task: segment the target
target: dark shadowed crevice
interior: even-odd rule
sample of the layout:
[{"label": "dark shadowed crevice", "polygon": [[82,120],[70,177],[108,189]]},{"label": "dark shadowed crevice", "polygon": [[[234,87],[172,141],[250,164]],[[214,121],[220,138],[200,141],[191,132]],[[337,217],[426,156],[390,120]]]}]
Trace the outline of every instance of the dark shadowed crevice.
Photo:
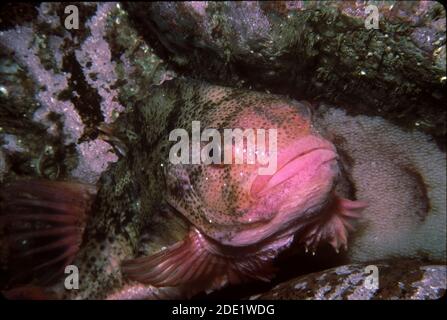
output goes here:
[{"label": "dark shadowed crevice", "polygon": [[68,81],[68,88],[59,93],[58,99],[63,101],[70,100],[74,105],[86,127],[80,140],[92,140],[96,138],[98,134],[96,126],[105,120],[100,107],[101,98],[96,89],[93,88],[87,83],[81,66],[77,60],[73,51],[64,56],[63,63],[63,70],[72,74]]}]

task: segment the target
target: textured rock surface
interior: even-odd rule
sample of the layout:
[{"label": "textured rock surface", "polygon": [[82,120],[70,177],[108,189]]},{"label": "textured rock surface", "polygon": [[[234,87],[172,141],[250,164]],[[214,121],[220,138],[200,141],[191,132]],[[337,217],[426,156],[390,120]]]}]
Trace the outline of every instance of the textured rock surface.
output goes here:
[{"label": "textured rock surface", "polygon": [[[281,283],[268,292],[248,297],[252,300],[259,299],[275,300],[281,299],[339,300],[362,300],[385,299],[389,300],[404,299],[438,299],[445,294],[447,281],[446,265],[425,265],[418,261],[402,260],[396,261],[346,265],[307,275]],[[369,283],[367,278],[371,273],[364,270],[369,265],[376,265],[379,271],[378,286],[365,286],[365,282]]]},{"label": "textured rock surface", "polygon": [[[2,144],[4,165],[12,169],[0,175],[1,181],[24,175],[54,179],[74,179],[84,182],[95,183],[109,164],[117,161],[121,149],[116,150],[109,142],[114,138],[102,133],[97,129],[102,123],[111,124],[124,109],[125,104],[130,110],[134,107],[134,101],[144,95],[152,83],[159,84],[174,76],[174,72],[167,72],[161,61],[146,44],[140,41],[137,32],[128,26],[127,16],[118,3],[78,4],[81,28],[77,30],[68,30],[63,27],[65,6],[58,3],[43,3],[35,7],[25,4],[6,7],[11,11],[17,11],[24,21],[18,19],[17,24],[8,24],[14,21],[3,16],[0,34],[0,99],[2,106],[0,110],[0,140]],[[141,79],[138,86],[133,78]]]},{"label": "textured rock surface", "polygon": [[[248,2],[184,2],[126,3],[126,7],[142,33],[179,71],[222,84],[252,87],[291,95],[300,99],[322,98],[360,113],[381,115],[408,127],[413,127],[418,120],[421,129],[434,135],[443,145],[445,130],[446,111],[443,107],[447,100],[443,92],[446,84],[445,47],[446,16],[444,7],[439,3],[427,1],[322,1]],[[365,20],[368,15],[365,10],[369,4],[377,5],[379,12],[379,29],[365,29]]]}]

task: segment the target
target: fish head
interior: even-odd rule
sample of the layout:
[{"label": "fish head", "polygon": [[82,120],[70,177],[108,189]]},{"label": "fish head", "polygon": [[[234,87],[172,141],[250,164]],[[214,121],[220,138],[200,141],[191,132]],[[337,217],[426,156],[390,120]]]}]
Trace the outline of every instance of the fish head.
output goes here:
[{"label": "fish head", "polygon": [[[331,142],[321,136],[313,126],[310,110],[306,105],[271,95],[213,87],[204,93],[210,93],[210,99],[202,98],[206,103],[197,110],[206,112],[199,115],[203,130],[199,138],[194,135],[196,123],[191,122],[191,143],[187,137],[188,144],[179,142],[175,146],[186,146],[190,148],[179,148],[183,155],[187,154],[194,163],[174,162],[170,150],[170,162],[164,169],[167,189],[166,200],[192,223],[188,236],[154,255],[128,261],[123,265],[124,271],[131,279],[159,287],[173,287],[182,285],[189,290],[215,290],[229,283],[236,284],[252,279],[270,281],[276,272],[272,262],[276,256],[291,245],[295,240],[314,252],[321,241],[331,244],[336,251],[347,245],[347,233],[351,228],[348,220],[357,216],[357,211],[365,207],[364,203],[340,198],[333,191],[339,172],[336,149]],[[198,115],[198,111],[193,109],[189,113],[194,117]],[[207,127],[213,129],[204,134]]]},{"label": "fish head", "polygon": [[[172,166],[169,171],[171,190],[177,191],[177,196],[169,195],[169,201],[204,233],[226,245],[244,246],[259,242],[273,235],[292,229],[301,221],[305,222],[318,212],[328,200],[339,172],[336,149],[331,142],[323,138],[312,126],[310,107],[302,103],[278,98],[269,99],[249,99],[244,108],[226,108],[217,111],[208,118],[207,128],[218,128],[221,134],[220,163]],[[236,139],[226,138],[227,129],[233,130],[238,129],[246,133],[242,143]],[[255,162],[249,163],[249,155],[254,156]],[[255,138],[249,142],[250,130]],[[243,158],[242,164],[236,160],[238,156]],[[206,145],[202,140],[202,148]]]}]

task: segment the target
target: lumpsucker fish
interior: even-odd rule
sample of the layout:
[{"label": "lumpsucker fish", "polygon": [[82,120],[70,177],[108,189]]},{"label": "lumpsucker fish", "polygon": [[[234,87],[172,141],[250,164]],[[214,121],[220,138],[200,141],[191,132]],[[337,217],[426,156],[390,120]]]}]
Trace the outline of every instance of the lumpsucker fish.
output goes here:
[{"label": "lumpsucker fish", "polygon": [[[293,241],[314,252],[321,243],[329,243],[336,250],[347,247],[349,232],[367,203],[349,198],[337,187],[343,178],[342,166],[336,148],[312,123],[312,111],[309,104],[270,94],[211,85],[177,77],[149,90],[144,100],[138,102],[119,117],[114,124],[102,128],[104,134],[111,136],[110,141],[119,141],[120,150],[125,148],[125,154],[104,173],[96,186],[72,182],[23,180],[12,181],[1,189],[1,215],[3,238],[2,263],[9,267],[11,281],[6,286],[9,297],[56,297],[62,299],[136,299],[187,298],[201,292],[209,292],[223,287],[248,281],[269,281],[275,274],[274,260],[280,252],[290,247]],[[259,174],[266,163],[222,163],[225,148],[233,161],[237,154],[245,154],[247,144],[238,145],[234,139],[218,150],[205,148],[209,141],[199,141],[201,151],[218,160],[210,163],[172,163],[172,148],[178,142],[168,138],[174,129],[182,129],[191,134],[194,121],[200,121],[200,129],[213,128],[219,133],[227,129],[276,129],[276,151],[266,148],[265,153],[276,158],[276,169],[268,174]],[[64,267],[69,264],[79,269],[79,288],[68,291],[64,285]],[[194,152],[190,151],[186,158],[194,158]],[[195,141],[187,142],[193,150]]]}]

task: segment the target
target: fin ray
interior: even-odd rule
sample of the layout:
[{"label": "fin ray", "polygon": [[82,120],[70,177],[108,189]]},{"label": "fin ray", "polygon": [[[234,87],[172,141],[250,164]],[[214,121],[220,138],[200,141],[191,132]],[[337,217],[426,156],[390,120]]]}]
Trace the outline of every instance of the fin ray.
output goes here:
[{"label": "fin ray", "polygon": [[97,188],[92,185],[72,182],[41,180],[20,180],[4,185],[0,190],[0,223],[1,233],[0,245],[5,255],[5,263],[9,274],[8,281],[9,286],[21,285],[29,283],[36,285],[47,284],[48,280],[57,278],[69,262],[73,261],[82,241],[83,232]]},{"label": "fin ray", "polygon": [[228,248],[206,237],[194,228],[183,241],[176,243],[170,247],[151,256],[137,258],[122,262],[122,271],[129,279],[157,287],[180,287],[198,291],[205,290],[205,291],[214,290],[226,283],[238,283],[248,280],[256,280],[269,281],[275,272],[271,263],[277,251],[268,247],[264,249],[256,248]]}]

